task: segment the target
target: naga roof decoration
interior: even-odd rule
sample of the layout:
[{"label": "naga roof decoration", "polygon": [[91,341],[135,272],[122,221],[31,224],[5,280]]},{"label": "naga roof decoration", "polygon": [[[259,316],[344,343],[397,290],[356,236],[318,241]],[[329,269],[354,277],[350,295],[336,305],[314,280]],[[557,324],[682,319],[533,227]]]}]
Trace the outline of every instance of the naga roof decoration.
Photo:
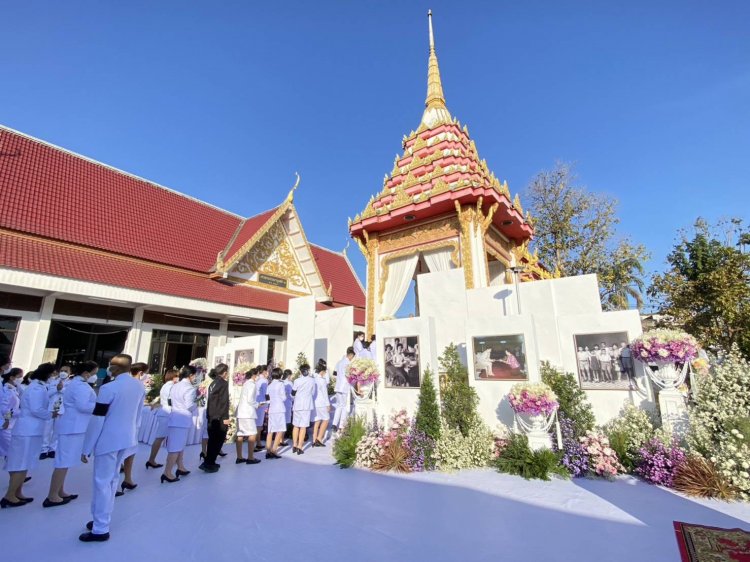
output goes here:
[{"label": "naga roof decoration", "polygon": [[501,182],[489,168],[486,161],[480,158],[474,141],[470,138],[468,128],[451,115],[446,106],[435,49],[430,12],[429,17],[430,44],[428,66],[428,85],[424,112],[418,129],[402,139],[403,154],[396,156],[391,174],[385,176],[381,192],[371,198],[363,212],[357,215],[349,224],[351,233],[356,236],[364,230],[373,232],[394,226],[394,219],[413,214],[419,219],[453,209],[453,200],[471,204],[483,196],[487,206],[500,202],[500,207],[493,222],[509,238],[521,240],[530,238],[534,230],[525,216],[518,195],[512,198],[506,182]]}]

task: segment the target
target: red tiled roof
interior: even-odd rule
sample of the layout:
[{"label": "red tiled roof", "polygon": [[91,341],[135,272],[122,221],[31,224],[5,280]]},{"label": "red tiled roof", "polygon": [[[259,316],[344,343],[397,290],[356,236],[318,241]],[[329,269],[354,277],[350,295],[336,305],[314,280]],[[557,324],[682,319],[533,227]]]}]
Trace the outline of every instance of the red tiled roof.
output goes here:
[{"label": "red tiled roof", "polygon": [[206,275],[152,264],[132,259],[79,248],[8,232],[0,232],[0,266],[20,270],[170,295],[226,304],[287,313],[290,296],[243,285],[231,286],[212,280]]},{"label": "red tiled roof", "polygon": [[0,128],[0,227],[73,243],[198,271],[208,271],[215,263],[218,252],[224,249],[242,221],[240,217],[146,181],[4,128]]},{"label": "red tiled roof", "polygon": [[340,303],[362,308],[366,307],[366,298],[363,290],[347,258],[342,254],[311,244],[310,245],[314,258],[318,265],[326,290],[330,285],[332,289],[332,296],[335,303]]}]

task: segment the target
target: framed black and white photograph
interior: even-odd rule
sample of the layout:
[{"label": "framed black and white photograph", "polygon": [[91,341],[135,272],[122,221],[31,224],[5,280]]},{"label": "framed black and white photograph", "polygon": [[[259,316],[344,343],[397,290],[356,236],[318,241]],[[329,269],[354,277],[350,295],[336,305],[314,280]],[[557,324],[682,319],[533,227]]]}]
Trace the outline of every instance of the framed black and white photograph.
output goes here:
[{"label": "framed black and white photograph", "polygon": [[419,388],[420,382],[419,336],[398,337],[384,338],[385,378],[385,388]]},{"label": "framed black and white photograph", "polygon": [[249,364],[254,364],[254,349],[250,349],[248,350],[239,350],[235,351],[235,359],[234,363],[235,367],[240,364],[244,363]]},{"label": "framed black and white photograph", "polygon": [[636,388],[634,366],[632,355],[628,345],[629,339],[627,332],[607,332],[605,333],[584,334],[574,335],[578,376],[582,388],[590,390],[624,390]]},{"label": "framed black and white photograph", "polygon": [[504,335],[480,337],[473,337],[474,375],[476,380],[528,380],[528,375],[525,342],[523,334],[516,334],[512,335]]}]

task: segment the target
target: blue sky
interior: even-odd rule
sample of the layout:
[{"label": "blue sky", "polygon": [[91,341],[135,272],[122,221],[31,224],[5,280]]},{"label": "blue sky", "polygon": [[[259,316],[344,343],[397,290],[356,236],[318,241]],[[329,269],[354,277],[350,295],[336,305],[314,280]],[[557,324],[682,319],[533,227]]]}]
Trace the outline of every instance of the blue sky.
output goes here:
[{"label": "blue sky", "polygon": [[[378,191],[405,134],[419,125],[426,89],[427,49],[426,9],[433,8],[437,48],[448,107],[468,128],[488,166],[516,192],[522,190],[535,173],[559,160],[574,161],[582,184],[620,200],[621,233],[647,245],[653,254],[649,269],[660,269],[679,229],[691,225],[695,218],[747,217],[750,201],[750,3],[744,1],[520,2],[175,2],[6,2],[0,20],[2,86],[0,90],[0,123],[247,216],[281,203],[299,170],[303,178],[295,199],[310,241],[339,250],[347,243],[347,218],[363,209],[370,195]],[[354,244],[349,254],[364,280],[364,262]]]}]

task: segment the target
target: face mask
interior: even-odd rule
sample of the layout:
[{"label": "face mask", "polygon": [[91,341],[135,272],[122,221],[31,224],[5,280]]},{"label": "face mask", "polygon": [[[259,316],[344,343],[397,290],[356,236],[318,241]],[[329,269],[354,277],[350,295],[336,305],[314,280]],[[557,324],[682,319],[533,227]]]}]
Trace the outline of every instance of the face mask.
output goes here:
[{"label": "face mask", "polygon": [[60,375],[60,379],[65,380],[67,379],[69,375],[68,374],[67,372],[62,372]]},{"label": "face mask", "polygon": [[21,378],[17,378],[12,381],[12,384],[17,387],[20,387],[22,380]]},{"label": "face mask", "polygon": [[56,383],[58,380],[58,376],[53,376],[48,379],[48,382],[52,383]]},{"label": "face mask", "polygon": [[86,382],[92,385],[96,383],[98,379],[98,375],[94,374],[90,376],[89,377]]}]

